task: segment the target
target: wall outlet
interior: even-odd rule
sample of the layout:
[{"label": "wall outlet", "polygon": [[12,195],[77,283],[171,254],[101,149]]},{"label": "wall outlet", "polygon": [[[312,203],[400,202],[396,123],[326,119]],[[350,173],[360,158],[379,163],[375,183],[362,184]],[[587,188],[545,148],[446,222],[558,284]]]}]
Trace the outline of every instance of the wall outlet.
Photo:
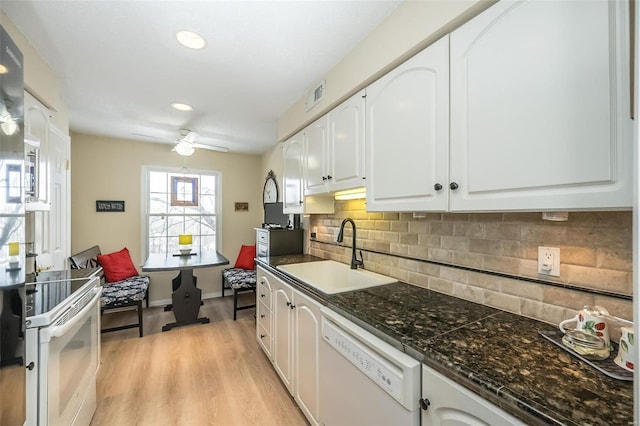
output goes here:
[{"label": "wall outlet", "polygon": [[540,274],[559,277],[560,275],[560,249],[551,247],[538,247],[538,273]]}]

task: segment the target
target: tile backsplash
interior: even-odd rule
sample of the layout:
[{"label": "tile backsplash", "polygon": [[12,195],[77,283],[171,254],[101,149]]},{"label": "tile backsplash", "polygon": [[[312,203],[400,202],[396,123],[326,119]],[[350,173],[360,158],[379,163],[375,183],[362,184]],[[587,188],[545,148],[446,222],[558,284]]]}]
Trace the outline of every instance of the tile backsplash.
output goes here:
[{"label": "tile backsplash", "polygon": [[[346,226],[343,246],[334,245],[334,234],[344,218],[350,217],[355,221],[357,229],[357,248],[362,249],[366,268],[395,278],[402,281],[554,324],[572,316],[584,305],[602,305],[612,314],[632,321],[632,302],[623,296],[632,296],[632,212],[570,212],[568,222],[543,222],[541,213],[429,213],[417,219],[412,213],[366,213],[364,200],[335,201],[335,213],[330,215],[311,215],[309,222],[310,231],[316,233],[316,241],[309,242],[308,253],[319,257],[349,263],[351,256],[351,225]],[[538,246],[560,247],[560,277],[548,277],[537,273]],[[526,279],[553,281],[562,285],[558,286]],[[480,271],[490,271],[509,275],[509,277],[487,274]],[[474,270],[452,267],[447,265],[466,267]]]}]

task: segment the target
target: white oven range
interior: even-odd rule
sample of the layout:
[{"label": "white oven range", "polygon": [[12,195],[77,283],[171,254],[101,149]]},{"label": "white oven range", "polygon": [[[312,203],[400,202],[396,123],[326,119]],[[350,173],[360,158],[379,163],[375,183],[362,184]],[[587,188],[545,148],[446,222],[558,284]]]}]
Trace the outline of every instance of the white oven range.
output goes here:
[{"label": "white oven range", "polygon": [[[72,278],[27,284],[26,319],[27,410],[25,426],[69,425],[89,426],[96,407],[96,375],[100,360],[100,297],[102,288],[98,277],[86,278]],[[69,271],[59,271],[64,276]]]}]

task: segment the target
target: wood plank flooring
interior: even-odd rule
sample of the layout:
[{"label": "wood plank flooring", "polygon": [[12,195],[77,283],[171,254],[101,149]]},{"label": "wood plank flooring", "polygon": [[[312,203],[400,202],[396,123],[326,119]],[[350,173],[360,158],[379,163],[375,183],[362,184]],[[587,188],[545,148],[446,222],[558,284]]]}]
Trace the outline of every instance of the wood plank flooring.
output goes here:
[{"label": "wood plank flooring", "polygon": [[[237,321],[232,320],[232,297],[205,300],[199,315],[210,317],[211,324],[186,326],[161,333],[161,326],[175,320],[172,312],[164,312],[161,307],[144,308],[144,338],[138,338],[138,328],[102,334],[101,363],[97,380],[97,407],[91,426],[166,425],[306,425],[306,421],[256,342],[254,309],[239,311]],[[103,314],[103,327],[135,321],[135,311]]]}]

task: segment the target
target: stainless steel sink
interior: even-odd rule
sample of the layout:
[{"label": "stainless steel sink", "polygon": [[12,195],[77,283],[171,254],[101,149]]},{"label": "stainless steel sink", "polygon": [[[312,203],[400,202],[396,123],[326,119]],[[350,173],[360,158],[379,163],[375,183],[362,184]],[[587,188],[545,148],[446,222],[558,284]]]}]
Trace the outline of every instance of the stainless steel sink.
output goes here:
[{"label": "stainless steel sink", "polygon": [[330,260],[323,261],[282,265],[276,268],[280,270],[304,283],[317,289],[327,294],[332,294],[398,282],[395,279],[376,273],[360,269],[355,270],[351,269],[349,265]]}]

